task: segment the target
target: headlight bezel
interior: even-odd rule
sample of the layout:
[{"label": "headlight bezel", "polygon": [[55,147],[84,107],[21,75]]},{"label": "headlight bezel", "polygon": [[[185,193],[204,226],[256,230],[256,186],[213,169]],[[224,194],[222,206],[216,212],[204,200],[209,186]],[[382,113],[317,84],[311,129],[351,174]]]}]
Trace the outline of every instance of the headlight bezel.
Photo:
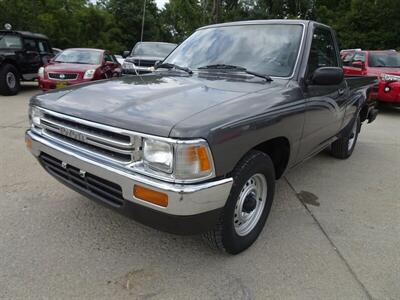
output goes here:
[{"label": "headlight bezel", "polygon": [[[215,176],[215,169],[213,157],[211,150],[206,140],[202,139],[182,140],[167,138],[148,136],[143,136],[142,151],[142,159],[140,163],[136,163],[130,166],[133,171],[164,181],[179,183],[193,183],[202,181],[216,177]],[[150,166],[149,164],[145,162],[145,151],[144,147],[145,139],[151,139],[170,144],[172,148],[172,169],[169,173]],[[183,159],[179,155],[179,150],[192,148],[194,147],[201,148],[206,153],[209,165],[209,169],[198,173],[187,174],[187,176],[182,176],[182,169],[176,164]]]},{"label": "headlight bezel", "polygon": [[41,119],[43,115],[43,111],[42,110],[35,106],[30,106],[29,109],[29,116],[30,124],[32,128],[41,128]]},{"label": "headlight bezel", "polygon": [[[168,174],[172,174],[174,167],[174,150],[173,145],[167,142],[154,139],[144,138],[142,145],[142,158],[144,166],[149,170],[152,170]],[[158,161],[155,157],[151,160],[152,155],[153,157],[157,156],[155,152],[158,152]],[[164,163],[160,161],[164,156]],[[160,147],[158,151],[155,150],[156,147]],[[149,149],[147,148],[153,147],[153,149]],[[165,149],[161,150],[162,146]]]}]

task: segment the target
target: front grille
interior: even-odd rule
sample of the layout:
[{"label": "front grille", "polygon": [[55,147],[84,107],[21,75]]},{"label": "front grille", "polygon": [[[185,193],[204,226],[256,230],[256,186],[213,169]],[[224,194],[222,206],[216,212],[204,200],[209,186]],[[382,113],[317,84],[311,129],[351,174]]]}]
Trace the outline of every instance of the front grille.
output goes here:
[{"label": "front grille", "polygon": [[122,206],[124,202],[124,199],[122,195],[122,190],[119,185],[86,172],[84,172],[73,166],[65,164],[60,160],[42,152],[39,158],[40,162],[48,172],[60,180],[69,184],[82,191],[114,206]]},{"label": "front grille", "polygon": [[78,76],[78,74],[74,73],[48,73],[48,77],[51,79],[62,80],[73,80],[77,78]]},{"label": "front grille", "polygon": [[137,66],[147,67],[151,67],[154,66],[156,61],[150,60],[134,60],[134,64]]},{"label": "front grille", "polygon": [[41,126],[43,129],[43,133],[52,138],[76,147],[83,150],[117,163],[126,165],[140,160],[142,155],[142,141],[141,137],[134,135],[129,135],[122,130],[115,128],[66,116],[54,112],[44,111],[41,120]]}]

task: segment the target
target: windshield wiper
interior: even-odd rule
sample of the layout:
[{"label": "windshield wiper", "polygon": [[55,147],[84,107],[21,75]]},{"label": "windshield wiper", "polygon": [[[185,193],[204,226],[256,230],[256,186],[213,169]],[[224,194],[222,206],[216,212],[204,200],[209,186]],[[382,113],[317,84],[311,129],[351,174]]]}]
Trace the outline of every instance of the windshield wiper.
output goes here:
[{"label": "windshield wiper", "polygon": [[170,70],[173,69],[181,70],[187,72],[189,74],[193,74],[193,71],[189,68],[180,66],[175,64],[169,63],[162,63],[158,65],[157,65],[156,69],[161,68],[165,68]]},{"label": "windshield wiper", "polygon": [[197,68],[201,70],[204,69],[224,70],[234,70],[244,72],[251,75],[265,79],[267,81],[272,81],[272,79],[269,75],[263,74],[256,72],[250,71],[243,67],[233,65],[221,64],[214,64],[205,66]]}]

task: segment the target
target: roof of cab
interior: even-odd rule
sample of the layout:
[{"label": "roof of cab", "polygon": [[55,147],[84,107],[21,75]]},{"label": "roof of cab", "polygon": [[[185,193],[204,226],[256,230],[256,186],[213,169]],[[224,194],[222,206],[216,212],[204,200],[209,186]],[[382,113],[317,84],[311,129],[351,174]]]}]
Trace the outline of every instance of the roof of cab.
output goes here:
[{"label": "roof of cab", "polygon": [[28,31],[24,31],[6,30],[0,30],[0,34],[15,34],[19,35],[23,37],[30,38],[39,39],[43,39],[48,40],[48,37],[42,34],[29,32]]},{"label": "roof of cab", "polygon": [[316,23],[317,22],[307,20],[287,19],[271,19],[269,20],[257,20],[243,21],[231,22],[215,24],[209,25],[199,28],[199,30],[202,29],[220,27],[234,26],[251,25],[260,25],[275,24],[279,24],[300,25],[307,25],[312,22],[312,23]]}]

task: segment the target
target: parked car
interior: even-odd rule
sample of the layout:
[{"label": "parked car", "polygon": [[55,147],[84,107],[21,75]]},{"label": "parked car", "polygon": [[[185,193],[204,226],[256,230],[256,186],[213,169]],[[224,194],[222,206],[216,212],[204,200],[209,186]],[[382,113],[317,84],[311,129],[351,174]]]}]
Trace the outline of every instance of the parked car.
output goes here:
[{"label": "parked car", "polygon": [[122,64],[120,65],[122,66],[125,60],[122,55],[114,55],[118,62],[118,63]]},{"label": "parked car", "polygon": [[167,56],[176,48],[177,44],[160,42],[138,42],[134,47],[131,52],[125,50],[123,55],[125,59],[123,66],[123,72],[127,74],[148,73],[153,71],[155,66],[156,62],[164,60],[166,56]]},{"label": "parked car", "polygon": [[79,48],[72,48],[63,51],[59,54],[44,67],[39,69],[39,86],[43,91],[63,87],[76,84],[114,77],[120,76],[122,72],[121,66],[113,55],[108,51],[99,49]]},{"label": "parked car", "polygon": [[198,30],[173,51],[154,73],[141,76],[132,76],[35,96],[30,101],[31,128],[26,132],[26,144],[32,153],[52,176],[71,188],[141,222],[165,231],[183,234],[204,233],[205,238],[216,247],[233,254],[243,251],[255,241],[263,228],[272,205],[276,179],[282,177],[285,172],[328,147],[334,157],[345,159],[352,156],[363,121],[374,121],[377,111],[367,100],[369,89],[376,81],[375,77],[345,79],[341,66],[339,52],[334,33],[330,27],[312,21],[290,20],[269,20],[238,22],[207,26]]},{"label": "parked car", "polygon": [[355,49],[344,49],[340,51],[340,57],[343,59],[348,56],[354,54],[355,51],[362,51],[362,49],[361,48],[357,48]]},{"label": "parked car", "polygon": [[356,51],[343,57],[343,68],[346,75],[359,75],[377,76],[379,79],[379,83],[371,94],[372,99],[389,104],[400,106],[400,53],[393,50],[377,51],[364,50],[366,51]]},{"label": "parked car", "polygon": [[0,30],[0,95],[16,95],[21,89],[20,81],[34,81],[37,77],[39,68],[48,62],[54,55],[49,41],[46,36],[41,34],[22,31],[15,31],[10,29],[8,30]]}]

